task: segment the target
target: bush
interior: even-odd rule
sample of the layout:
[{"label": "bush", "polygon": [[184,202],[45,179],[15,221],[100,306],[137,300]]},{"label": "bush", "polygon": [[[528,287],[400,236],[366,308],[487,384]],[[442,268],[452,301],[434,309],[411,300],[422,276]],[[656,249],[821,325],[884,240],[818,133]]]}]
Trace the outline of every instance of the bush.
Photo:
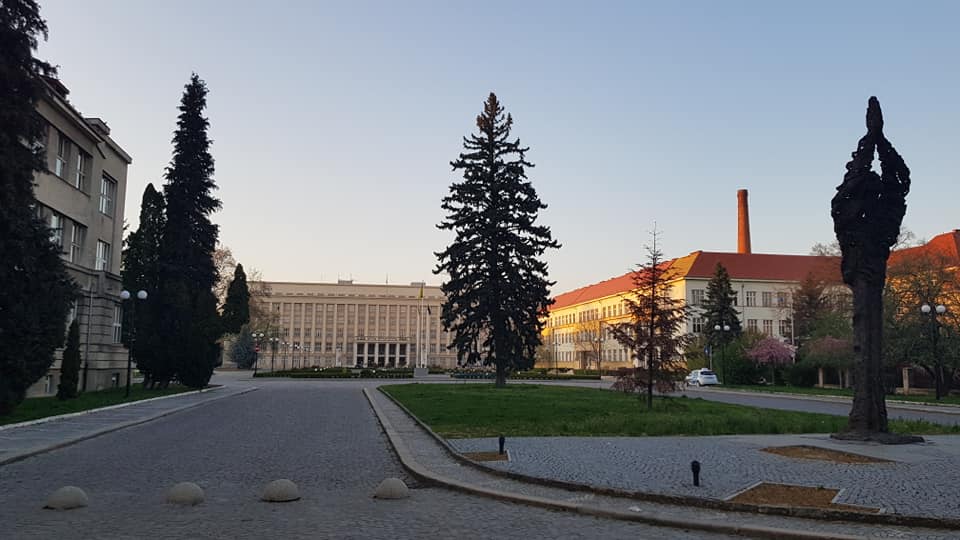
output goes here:
[{"label": "bush", "polygon": [[817,381],[817,368],[805,362],[799,362],[784,369],[784,377],[786,381],[790,386],[803,387],[813,387]]},{"label": "bush", "polygon": [[81,360],[79,345],[79,331],[78,322],[75,317],[70,325],[65,350],[64,348],[61,365],[61,379],[58,388],[57,397],[62,400],[77,398],[77,390]]}]

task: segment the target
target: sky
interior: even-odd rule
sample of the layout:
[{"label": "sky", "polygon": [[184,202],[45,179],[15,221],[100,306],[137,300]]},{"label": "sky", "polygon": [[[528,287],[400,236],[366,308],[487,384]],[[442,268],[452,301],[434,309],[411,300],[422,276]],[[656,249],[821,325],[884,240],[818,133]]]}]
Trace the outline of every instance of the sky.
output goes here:
[{"label": "sky", "polygon": [[76,109],[107,121],[114,139],[134,158],[128,171],[125,218],[136,229],[140,202],[146,183],[163,184],[180,97],[192,71],[209,85],[208,114],[222,210],[211,216],[237,260],[272,281],[331,281],[351,278],[358,283],[440,283],[434,254],[451,242],[451,234],[435,227],[445,216],[439,204],[457,178],[450,170],[489,92],[495,92],[514,120],[513,135],[529,148],[530,179],[547,208],[539,216],[563,248],[545,253],[555,294],[620,275],[643,261],[653,225],[662,233],[658,242],[668,258],[696,251],[736,251],[736,189],[749,189],[753,252],[806,254],[815,243],[834,240],[829,202],[861,135],[868,96],[877,95],[885,113],[885,132],[911,169],[912,184],[904,226],[923,240],[958,227],[960,120],[959,2],[712,1],[645,2],[285,1],[139,0],[39,0],[50,32],[37,55],[56,65]]}]

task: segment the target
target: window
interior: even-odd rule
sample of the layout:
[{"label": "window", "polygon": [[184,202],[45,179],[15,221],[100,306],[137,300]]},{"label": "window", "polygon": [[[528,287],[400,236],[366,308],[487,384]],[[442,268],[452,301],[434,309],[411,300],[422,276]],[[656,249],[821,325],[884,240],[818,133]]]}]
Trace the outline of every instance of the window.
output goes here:
[{"label": "window", "polygon": [[698,334],[703,332],[704,319],[700,317],[694,317],[692,320],[692,329],[693,333],[697,333]]},{"label": "window", "polygon": [[112,217],[114,214],[114,204],[117,188],[117,183],[104,173],[101,179],[99,209],[101,213]]},{"label": "window", "polygon": [[95,265],[95,270],[109,270],[111,256],[110,249],[111,245],[98,239],[97,244],[97,249]]},{"label": "window", "polygon": [[87,167],[89,164],[88,156],[83,151],[77,150],[76,167],[73,186],[82,191],[87,191],[87,185],[86,181],[87,173]]},{"label": "window", "polygon": [[792,333],[791,330],[791,320],[779,320],[779,332],[780,336],[790,338]]},{"label": "window", "polygon": [[52,211],[50,215],[49,224],[51,231],[51,241],[56,245],[62,249],[63,245],[63,232],[64,220],[63,216],[55,211]]},{"label": "window", "polygon": [[66,176],[70,147],[70,141],[63,134],[58,131],[58,146],[57,155],[55,163],[54,173],[59,177],[63,178]]},{"label": "window", "polygon": [[756,307],[756,291],[745,291],[745,307]]},{"label": "window", "polygon": [[75,222],[72,224],[71,235],[71,244],[68,261],[79,264],[80,263],[85,236],[86,228]]},{"label": "window", "polygon": [[763,320],[763,333],[768,336],[772,336],[773,334],[773,321],[771,320]]},{"label": "window", "polygon": [[691,289],[691,304],[695,306],[701,306],[703,303],[705,290],[701,289]]},{"label": "window", "polygon": [[756,332],[758,329],[758,320],[756,319],[748,319],[747,322],[747,328],[748,330]]},{"label": "window", "polygon": [[788,304],[788,298],[786,292],[777,292],[777,307],[786,307]]},{"label": "window", "polygon": [[764,291],[766,292],[762,292],[762,307],[772,307],[772,299],[773,297],[772,292]]},{"label": "window", "polygon": [[113,343],[121,343],[122,339],[122,320],[123,314],[121,305],[115,305],[114,310],[114,315],[112,327],[113,327]]}]

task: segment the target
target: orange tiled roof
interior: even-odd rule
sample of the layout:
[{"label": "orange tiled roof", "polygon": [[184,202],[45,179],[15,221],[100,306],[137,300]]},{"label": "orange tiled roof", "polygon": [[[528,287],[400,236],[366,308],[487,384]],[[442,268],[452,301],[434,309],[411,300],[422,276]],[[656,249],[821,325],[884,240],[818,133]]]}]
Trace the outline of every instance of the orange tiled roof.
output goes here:
[{"label": "orange tiled roof", "polygon": [[941,234],[932,239],[924,245],[895,251],[891,253],[889,260],[889,265],[894,265],[900,262],[914,257],[926,255],[935,255],[942,256],[949,264],[960,265],[960,230],[956,229],[953,231]]}]

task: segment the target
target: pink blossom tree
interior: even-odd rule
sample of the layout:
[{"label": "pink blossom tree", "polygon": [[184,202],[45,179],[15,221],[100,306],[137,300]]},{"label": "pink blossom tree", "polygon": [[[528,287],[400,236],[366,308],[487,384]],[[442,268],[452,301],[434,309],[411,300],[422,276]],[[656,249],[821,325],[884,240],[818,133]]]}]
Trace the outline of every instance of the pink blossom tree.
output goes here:
[{"label": "pink blossom tree", "polygon": [[747,357],[756,363],[764,365],[769,363],[771,370],[771,382],[775,384],[775,366],[780,365],[786,365],[792,363],[794,358],[794,348],[775,338],[764,338],[746,353]]}]

